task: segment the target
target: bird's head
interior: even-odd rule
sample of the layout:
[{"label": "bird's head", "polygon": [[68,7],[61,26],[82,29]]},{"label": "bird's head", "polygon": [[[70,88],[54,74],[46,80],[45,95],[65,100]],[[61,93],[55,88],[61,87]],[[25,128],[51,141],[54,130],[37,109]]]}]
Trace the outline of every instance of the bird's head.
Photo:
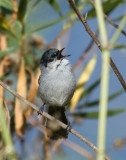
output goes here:
[{"label": "bird's head", "polygon": [[44,52],[44,55],[43,53],[42,57],[40,61],[40,64],[45,65],[43,66],[47,67],[47,64],[54,61],[55,60],[60,60],[69,56],[71,55],[62,55],[62,51],[66,48],[64,48],[60,50],[53,48],[51,49],[50,49]]}]

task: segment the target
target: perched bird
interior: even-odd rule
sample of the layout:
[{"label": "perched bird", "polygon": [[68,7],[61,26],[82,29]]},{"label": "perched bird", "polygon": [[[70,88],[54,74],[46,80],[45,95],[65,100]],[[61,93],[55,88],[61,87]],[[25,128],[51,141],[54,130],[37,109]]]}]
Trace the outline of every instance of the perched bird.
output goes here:
[{"label": "perched bird", "polygon": [[[76,85],[76,82],[75,77],[72,71],[72,67],[67,58],[67,57],[71,55],[62,55],[62,50],[63,52],[64,48],[60,50],[53,48],[44,52],[40,61],[40,64],[41,74],[39,78],[39,94],[43,102],[48,108],[48,113],[57,119],[61,121],[67,125],[70,125],[68,120],[65,114],[65,107],[70,101],[74,93]],[[47,119],[46,122],[46,126],[47,134],[50,138],[51,139],[56,140],[60,138],[66,138],[68,137],[68,133],[67,129],[62,128],[54,119],[54,121]]]}]

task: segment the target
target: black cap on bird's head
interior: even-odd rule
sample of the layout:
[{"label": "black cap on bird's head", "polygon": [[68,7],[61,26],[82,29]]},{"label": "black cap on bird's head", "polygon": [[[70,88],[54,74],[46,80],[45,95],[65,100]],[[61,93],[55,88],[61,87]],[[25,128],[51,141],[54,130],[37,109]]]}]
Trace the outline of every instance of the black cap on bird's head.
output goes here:
[{"label": "black cap on bird's head", "polygon": [[42,57],[40,61],[40,64],[45,65],[43,66],[47,67],[47,64],[51,62],[54,62],[52,61],[56,59],[59,60],[66,57],[71,56],[69,55],[62,55],[62,51],[66,48],[64,48],[60,50],[53,48],[51,49],[50,49],[44,52],[44,55],[43,53]]}]

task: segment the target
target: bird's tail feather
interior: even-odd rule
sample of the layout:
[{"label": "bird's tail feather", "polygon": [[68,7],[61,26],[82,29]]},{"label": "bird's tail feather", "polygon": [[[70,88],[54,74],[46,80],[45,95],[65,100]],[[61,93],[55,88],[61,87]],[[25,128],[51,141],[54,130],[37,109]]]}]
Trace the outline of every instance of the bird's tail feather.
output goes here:
[{"label": "bird's tail feather", "polygon": [[[60,138],[66,138],[68,137],[68,133],[67,129],[62,128],[55,120],[51,120],[47,119],[46,124],[46,126],[47,136],[51,138],[50,139],[56,140]],[[65,112],[65,108],[63,107],[49,107],[48,113],[52,116],[59,120],[67,125],[69,124],[69,122],[66,116]]]}]

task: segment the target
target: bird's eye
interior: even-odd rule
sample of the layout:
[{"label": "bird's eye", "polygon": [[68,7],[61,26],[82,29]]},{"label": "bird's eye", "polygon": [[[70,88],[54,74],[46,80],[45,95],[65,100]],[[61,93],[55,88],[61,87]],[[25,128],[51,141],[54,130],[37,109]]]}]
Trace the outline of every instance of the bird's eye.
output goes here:
[{"label": "bird's eye", "polygon": [[52,53],[51,58],[55,58],[57,56],[57,52],[53,54]]},{"label": "bird's eye", "polygon": [[51,58],[50,57],[49,62],[51,62],[55,59]]},{"label": "bird's eye", "polygon": [[56,52],[52,54],[49,59],[48,62],[52,62],[55,58],[56,56],[57,58],[57,52]]}]

